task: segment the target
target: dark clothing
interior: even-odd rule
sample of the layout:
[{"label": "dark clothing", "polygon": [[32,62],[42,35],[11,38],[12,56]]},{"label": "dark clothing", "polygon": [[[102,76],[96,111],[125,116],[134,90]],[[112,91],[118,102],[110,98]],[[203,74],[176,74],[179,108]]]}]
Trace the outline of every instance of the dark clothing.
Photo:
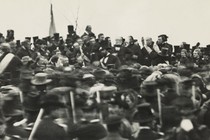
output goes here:
[{"label": "dark clothing", "polygon": [[[15,78],[19,79],[20,69],[22,65],[22,63],[20,59],[16,56],[14,56],[8,65],[3,73],[3,75],[7,76],[4,78],[11,79],[9,78],[13,79]],[[3,54],[0,58],[0,60],[1,62],[8,53]]]},{"label": "dark clothing", "polygon": [[167,43],[162,43],[164,44],[158,44],[159,49],[162,50],[163,48],[167,48],[168,49],[167,53],[170,57],[172,55],[173,51],[173,46],[172,45]]},{"label": "dark clothing", "polygon": [[101,61],[102,64],[101,64],[103,68],[108,67],[106,68],[111,68],[118,69],[120,67],[121,63],[118,57],[111,54],[110,54],[107,56],[102,58]]},{"label": "dark clothing", "polygon": [[154,140],[158,139],[158,134],[153,131],[150,129],[141,129],[136,140]]},{"label": "dark clothing", "polygon": [[15,136],[18,137],[22,138],[20,139],[25,139],[29,137],[30,134],[31,133],[25,130],[24,129],[22,126],[15,127],[13,126],[7,126],[6,131],[5,129],[6,136],[10,137],[12,140],[14,138],[15,140]]},{"label": "dark clothing", "polygon": [[81,37],[88,35],[89,37],[93,37],[96,38],[95,34],[92,32],[89,33],[85,32]]},{"label": "dark clothing", "polygon": [[122,138],[119,134],[113,133],[109,133],[108,136],[101,140],[126,140],[128,139]]},{"label": "dark clothing", "polygon": [[31,51],[22,47],[17,51],[16,55],[21,59],[23,58],[21,57],[27,56],[31,57]]},{"label": "dark clothing", "polygon": [[40,123],[34,137],[37,140],[67,140],[68,138],[67,134],[66,133],[62,127],[58,125],[53,122],[53,119],[49,118],[44,118]]},{"label": "dark clothing", "polygon": [[[132,52],[131,60],[135,63],[140,63],[142,58],[142,54],[140,46],[138,46],[134,44],[130,44],[130,45],[126,47],[129,48]],[[136,58],[134,58],[134,55],[138,57]]]},{"label": "dark clothing", "polygon": [[142,51],[142,60],[140,62],[141,65],[151,66],[152,59],[151,58],[149,54],[145,48],[144,46],[141,51]]},{"label": "dark clothing", "polygon": [[99,140],[107,136],[107,134],[106,130],[101,124],[97,122],[93,123],[85,122],[81,122],[83,123],[76,124],[71,127],[69,133],[72,139],[73,138],[78,138],[80,140]]}]

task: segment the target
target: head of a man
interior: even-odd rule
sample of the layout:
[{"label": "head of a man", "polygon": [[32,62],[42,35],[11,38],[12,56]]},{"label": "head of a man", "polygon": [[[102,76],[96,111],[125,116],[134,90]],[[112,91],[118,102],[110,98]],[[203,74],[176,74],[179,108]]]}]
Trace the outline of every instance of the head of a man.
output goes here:
[{"label": "head of a man", "polygon": [[80,46],[82,46],[84,42],[80,37],[79,39],[78,37],[77,42],[79,45]]},{"label": "head of a man", "polygon": [[151,46],[153,43],[153,41],[151,37],[147,37],[146,40],[146,44],[147,46]]},{"label": "head of a man", "polygon": [[11,51],[10,44],[8,43],[2,43],[0,47],[0,56],[5,53],[9,53]]},{"label": "head of a man", "polygon": [[158,37],[157,44],[162,44],[166,42],[168,37],[167,35],[159,35]]},{"label": "head of a man", "polygon": [[91,25],[87,25],[85,30],[89,33],[92,32],[92,28]]},{"label": "head of a man", "polygon": [[22,42],[22,46],[27,49],[31,49],[31,44],[29,40],[27,39]]},{"label": "head of a man", "polygon": [[105,38],[103,33],[100,33],[98,36],[98,41],[100,42],[104,40]]},{"label": "head of a man", "polygon": [[118,45],[122,45],[123,42],[123,38],[121,37],[117,37],[115,40],[115,44]]}]

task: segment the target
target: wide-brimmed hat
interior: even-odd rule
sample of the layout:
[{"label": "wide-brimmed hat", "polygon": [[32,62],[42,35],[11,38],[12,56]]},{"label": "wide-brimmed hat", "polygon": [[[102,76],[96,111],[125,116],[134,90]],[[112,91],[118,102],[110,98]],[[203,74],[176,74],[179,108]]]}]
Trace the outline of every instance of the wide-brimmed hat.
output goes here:
[{"label": "wide-brimmed hat", "polygon": [[44,85],[49,83],[53,80],[50,79],[47,79],[47,74],[45,73],[37,73],[31,81],[32,84],[35,85]]}]

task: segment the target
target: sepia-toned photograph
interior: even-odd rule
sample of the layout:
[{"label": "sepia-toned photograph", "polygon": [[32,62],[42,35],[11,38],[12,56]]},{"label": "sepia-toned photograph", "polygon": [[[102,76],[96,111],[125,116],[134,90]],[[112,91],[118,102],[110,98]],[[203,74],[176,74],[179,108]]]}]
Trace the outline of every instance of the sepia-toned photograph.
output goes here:
[{"label": "sepia-toned photograph", "polygon": [[0,0],[0,11],[1,15],[0,26],[0,140],[210,140],[210,7],[210,0]]}]

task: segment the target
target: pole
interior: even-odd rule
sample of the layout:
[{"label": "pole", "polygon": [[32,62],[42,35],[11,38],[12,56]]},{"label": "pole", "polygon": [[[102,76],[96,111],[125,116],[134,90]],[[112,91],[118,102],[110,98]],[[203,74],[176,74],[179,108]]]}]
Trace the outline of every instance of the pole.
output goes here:
[{"label": "pole", "polygon": [[159,119],[160,123],[159,121],[160,125],[160,129],[162,126],[162,114],[161,101],[161,96],[160,89],[157,89],[157,93],[158,105],[159,115]]},{"label": "pole", "polygon": [[[95,93],[97,94],[97,98],[96,99],[99,104],[101,103],[100,92],[98,91]],[[101,122],[103,122],[103,118],[101,110],[99,112],[99,118]]]},{"label": "pole", "polygon": [[70,98],[72,110],[73,122],[76,123],[76,121],[77,123],[76,118],[75,105],[73,92],[71,90],[70,92]]},{"label": "pole", "polygon": [[42,107],[39,112],[38,116],[35,122],[31,133],[28,140],[33,140],[33,137],[36,132],[39,125],[44,112],[44,110]]},{"label": "pole", "polygon": [[192,100],[195,107],[196,105],[196,99],[195,86],[195,82],[193,82],[192,87]]}]

